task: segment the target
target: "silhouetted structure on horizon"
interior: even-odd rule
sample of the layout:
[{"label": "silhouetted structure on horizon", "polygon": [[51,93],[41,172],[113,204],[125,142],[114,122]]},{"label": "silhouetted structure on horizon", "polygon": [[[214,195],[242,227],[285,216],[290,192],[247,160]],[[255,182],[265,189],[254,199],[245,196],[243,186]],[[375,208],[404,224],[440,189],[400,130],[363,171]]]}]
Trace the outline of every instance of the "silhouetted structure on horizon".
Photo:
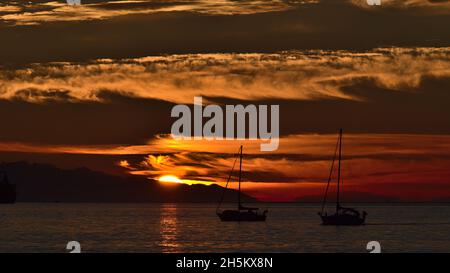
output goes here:
[{"label": "silhouetted structure on horizon", "polygon": [[[355,209],[342,207],[340,204],[340,195],[341,173],[342,144],[342,129],[340,129],[338,140],[335,150],[334,157],[332,163],[329,177],[323,201],[322,206],[322,210],[318,214],[320,215],[323,225],[360,225],[364,224],[367,213],[364,210],[361,217],[360,212]],[[324,211],[330,183],[333,172],[334,164],[336,157],[337,152],[339,152],[338,161],[338,171],[336,201],[336,210],[334,214],[329,215]]]},{"label": "silhouetted structure on horizon", "polygon": [[[198,184],[194,185],[180,184],[172,184],[168,185],[149,179],[145,176],[130,175],[124,176],[113,175],[92,170],[84,167],[75,169],[61,169],[51,165],[20,161],[18,162],[0,163],[0,169],[8,174],[8,179],[13,182],[18,193],[16,202],[73,202],[106,203],[104,202],[123,203],[175,202],[217,202],[223,192],[223,187],[213,184],[209,186]],[[238,192],[229,188],[225,202],[230,202],[236,200]],[[248,202],[253,202],[257,200],[245,194],[241,197]],[[0,175],[0,185],[2,180]]]},{"label": "silhouetted structure on horizon", "polygon": [[[241,183],[242,165],[243,151],[243,147],[241,144],[240,148],[239,153],[234,162],[232,169],[228,178],[227,183],[218,206],[216,210],[216,213],[222,221],[266,221],[266,216],[268,211],[266,210],[261,213],[259,212],[259,208],[247,207],[243,206],[241,202]],[[238,157],[239,157],[239,164],[238,197],[238,205],[237,210],[228,210],[220,211],[220,206],[223,200],[225,192],[228,186],[230,180]]]}]

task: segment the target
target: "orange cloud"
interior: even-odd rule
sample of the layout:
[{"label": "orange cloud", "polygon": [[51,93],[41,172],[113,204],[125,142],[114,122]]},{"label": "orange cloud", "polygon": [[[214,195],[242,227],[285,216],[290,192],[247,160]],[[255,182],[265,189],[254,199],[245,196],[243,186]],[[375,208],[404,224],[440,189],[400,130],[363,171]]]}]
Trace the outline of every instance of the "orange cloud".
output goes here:
[{"label": "orange cloud", "polygon": [[[132,174],[145,176],[156,179],[163,176],[171,175],[187,183],[214,183],[224,186],[234,161],[238,146],[244,143],[243,182],[243,191],[265,200],[285,201],[322,193],[327,178],[336,141],[336,135],[307,134],[309,135],[292,135],[280,138],[280,149],[269,153],[260,151],[258,141],[252,140],[213,141],[203,140],[174,140],[169,136],[162,136],[150,141],[148,145],[126,146],[52,146],[12,143],[0,143],[0,151],[7,152],[85,154],[126,155],[142,155],[142,160],[138,163],[131,163],[124,158],[116,164]],[[413,197],[420,200],[429,200],[435,198],[450,196],[450,135],[364,134],[345,134],[343,144],[343,153],[342,172],[346,191],[367,192],[406,199]],[[232,183],[231,187],[235,188],[237,183]],[[236,171],[232,181],[236,181]]]},{"label": "orange cloud", "polygon": [[[12,2],[4,6],[0,6],[0,12],[4,11],[6,14],[0,14],[0,20],[13,23],[16,25],[35,25],[47,22],[77,21],[92,20],[104,20],[120,16],[159,13],[162,12],[181,12],[179,11],[221,15],[250,14],[275,11],[280,11],[289,9],[293,6],[281,1],[263,1],[257,0],[241,2],[231,1],[225,1],[203,0],[193,2],[191,1],[162,1],[158,2],[147,0],[125,0],[121,1],[110,1],[95,3],[84,3],[78,6],[71,6],[61,2],[51,1],[40,3],[29,2],[25,5],[20,3]],[[297,5],[315,1],[309,0],[305,0],[296,2]]]},{"label": "orange cloud", "polygon": [[100,59],[87,64],[67,63],[34,64],[29,67],[13,70],[0,70],[0,99],[18,99],[37,103],[49,100],[82,101],[106,101],[98,94],[105,90],[114,91],[132,97],[155,99],[178,103],[192,103],[193,97],[197,95],[213,97],[223,97],[244,100],[272,99],[309,100],[326,97],[338,99],[364,100],[364,96],[357,96],[346,93],[343,88],[362,79],[373,79],[376,85],[393,90],[414,91],[420,84],[424,77],[450,77],[450,48],[380,48],[369,52],[325,51],[321,50],[284,52],[272,54],[195,54],[145,57],[141,58],[120,60]]}]

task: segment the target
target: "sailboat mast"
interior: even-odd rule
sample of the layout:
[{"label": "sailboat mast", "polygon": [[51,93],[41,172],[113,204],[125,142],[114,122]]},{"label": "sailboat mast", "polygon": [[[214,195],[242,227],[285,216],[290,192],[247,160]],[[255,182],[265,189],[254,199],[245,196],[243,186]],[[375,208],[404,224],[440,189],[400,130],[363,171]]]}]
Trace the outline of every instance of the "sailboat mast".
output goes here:
[{"label": "sailboat mast", "polygon": [[340,206],[340,185],[341,167],[341,163],[342,145],[342,129],[340,129],[339,138],[339,155],[338,166],[338,170],[337,189],[337,198],[336,209],[336,213],[338,213]]},{"label": "sailboat mast", "polygon": [[241,173],[242,167],[243,147],[241,144],[240,151],[240,157],[239,172],[238,189],[238,210],[240,210],[241,206]]}]

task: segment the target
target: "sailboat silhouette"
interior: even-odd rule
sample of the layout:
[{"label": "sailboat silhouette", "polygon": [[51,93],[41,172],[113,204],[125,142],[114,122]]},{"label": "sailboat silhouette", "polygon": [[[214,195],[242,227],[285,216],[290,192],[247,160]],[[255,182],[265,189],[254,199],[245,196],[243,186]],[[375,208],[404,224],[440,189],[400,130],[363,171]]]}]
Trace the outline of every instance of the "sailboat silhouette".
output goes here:
[{"label": "sailboat silhouette", "polygon": [[[322,210],[318,213],[322,220],[322,225],[363,225],[367,214],[364,210],[362,213],[362,217],[358,210],[351,208],[345,208],[340,205],[340,195],[341,173],[342,142],[342,129],[340,129],[338,140],[335,151],[334,157],[332,163],[329,177],[322,205]],[[333,171],[336,154],[339,149],[338,164],[337,193],[336,200],[336,210],[334,214],[329,215],[324,211],[330,183]]]},{"label": "sailboat silhouette", "polygon": [[236,163],[237,157],[236,158],[229,176],[220,201],[216,210],[216,213],[221,220],[222,221],[265,221],[268,210],[265,210],[261,213],[258,208],[250,207],[246,207],[242,205],[241,200],[241,179],[242,167],[243,151],[243,147],[241,144],[238,156],[239,156],[239,169],[238,192],[238,203],[237,210],[227,210],[221,211],[220,207],[223,201],[224,194],[227,188],[232,175],[232,173]]}]

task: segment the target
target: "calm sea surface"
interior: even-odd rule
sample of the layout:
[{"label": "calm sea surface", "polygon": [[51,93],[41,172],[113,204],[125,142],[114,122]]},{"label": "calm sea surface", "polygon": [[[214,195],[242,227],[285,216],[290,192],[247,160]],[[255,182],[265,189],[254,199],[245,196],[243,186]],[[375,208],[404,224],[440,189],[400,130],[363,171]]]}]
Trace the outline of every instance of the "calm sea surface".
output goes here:
[{"label": "calm sea surface", "polygon": [[215,204],[47,204],[20,203],[12,205],[0,205],[0,252],[66,252],[67,241],[79,241],[83,252],[366,252],[367,241],[380,241],[383,252],[450,252],[450,205],[402,205],[358,204],[353,206],[368,211],[367,225],[355,227],[343,227],[321,226],[317,213],[319,209],[317,205],[277,204],[265,204],[261,207],[269,209],[267,222],[256,223],[221,223],[215,213]]}]

